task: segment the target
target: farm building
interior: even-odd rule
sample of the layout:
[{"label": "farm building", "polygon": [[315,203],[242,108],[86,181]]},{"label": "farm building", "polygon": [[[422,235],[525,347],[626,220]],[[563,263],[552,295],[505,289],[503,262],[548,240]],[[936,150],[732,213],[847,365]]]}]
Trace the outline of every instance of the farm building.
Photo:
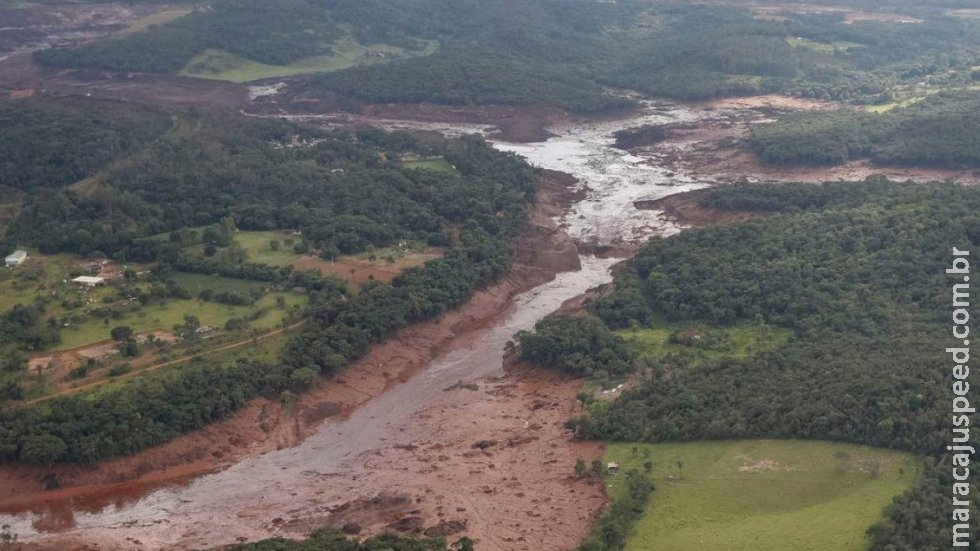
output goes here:
[{"label": "farm building", "polygon": [[5,257],[5,263],[6,267],[14,267],[18,266],[22,264],[26,261],[28,257],[28,253],[23,250],[18,250]]},{"label": "farm building", "polygon": [[90,287],[94,287],[106,284],[105,283],[105,279],[101,277],[89,276],[80,276],[70,280],[74,283],[85,286]]}]

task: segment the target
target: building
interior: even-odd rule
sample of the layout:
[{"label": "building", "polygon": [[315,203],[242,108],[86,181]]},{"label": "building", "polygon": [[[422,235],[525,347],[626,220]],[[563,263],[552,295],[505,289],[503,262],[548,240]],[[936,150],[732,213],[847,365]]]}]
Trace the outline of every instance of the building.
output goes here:
[{"label": "building", "polygon": [[106,284],[105,283],[105,279],[101,277],[89,276],[80,276],[70,280],[74,283],[89,287],[94,287]]},{"label": "building", "polygon": [[28,253],[23,250],[18,250],[5,257],[5,263],[6,267],[14,267],[18,266],[22,264],[26,261],[28,257]]},{"label": "building", "polygon": [[620,471],[620,464],[613,462],[609,462],[607,466],[607,473],[610,475],[617,475]]}]

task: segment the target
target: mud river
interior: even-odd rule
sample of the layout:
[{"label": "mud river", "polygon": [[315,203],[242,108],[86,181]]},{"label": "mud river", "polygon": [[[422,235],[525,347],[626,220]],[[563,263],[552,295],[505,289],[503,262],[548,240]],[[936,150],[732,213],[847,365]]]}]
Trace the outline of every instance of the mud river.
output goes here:
[{"label": "mud river", "polygon": [[[311,528],[327,523],[370,532],[392,527],[435,534],[467,534],[479,540],[478,549],[571,549],[585,533],[604,500],[603,489],[570,479],[570,466],[576,456],[601,452],[599,444],[574,442],[561,425],[575,411],[575,384],[544,373],[516,379],[502,369],[508,340],[569,300],[611,279],[610,268],[618,260],[582,255],[580,271],[559,273],[553,280],[516,296],[511,307],[490,325],[465,335],[423,368],[342,418],[325,419],[313,435],[294,446],[247,458],[223,470],[155,488],[129,491],[125,494],[80,495],[26,507],[0,516],[23,541],[55,549],[176,549],[199,548],[273,536],[300,537]],[[629,119],[569,123],[548,129],[556,136],[544,142],[526,144],[496,143],[497,147],[521,155],[535,165],[573,175],[587,191],[556,221],[577,242],[590,245],[628,245],[652,235],[667,235],[680,229],[656,211],[634,209],[635,200],[659,198],[716,183],[711,178],[696,176],[662,164],[656,153],[634,155],[612,148],[614,130],[652,123],[692,122],[726,115],[724,110],[651,103]],[[375,121],[384,126],[413,126],[405,121]]]}]

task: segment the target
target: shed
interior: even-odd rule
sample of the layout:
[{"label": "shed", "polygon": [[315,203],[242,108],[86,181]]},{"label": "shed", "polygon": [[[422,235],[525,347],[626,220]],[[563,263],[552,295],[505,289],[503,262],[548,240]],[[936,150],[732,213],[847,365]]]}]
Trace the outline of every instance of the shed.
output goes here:
[{"label": "shed", "polygon": [[620,465],[615,462],[609,462],[607,466],[607,474],[612,475],[617,475],[620,471]]},{"label": "shed", "polygon": [[101,277],[91,276],[80,276],[70,280],[74,283],[89,287],[93,287],[103,285],[105,284],[105,279]]},{"label": "shed", "polygon": [[18,250],[5,257],[5,267],[14,267],[18,266],[22,264],[27,260],[28,256],[27,251],[23,250]]}]

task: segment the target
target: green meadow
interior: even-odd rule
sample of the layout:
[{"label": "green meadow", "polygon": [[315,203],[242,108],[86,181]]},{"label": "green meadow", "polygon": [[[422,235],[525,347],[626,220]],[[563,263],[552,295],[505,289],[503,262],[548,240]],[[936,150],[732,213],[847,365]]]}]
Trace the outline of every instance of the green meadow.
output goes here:
[{"label": "green meadow", "polygon": [[663,359],[669,356],[682,356],[692,359],[695,363],[726,358],[746,358],[758,353],[777,349],[788,341],[792,334],[790,330],[778,327],[745,323],[730,327],[712,327],[696,325],[661,325],[651,328],[634,328],[616,331],[619,336],[632,348],[645,357],[656,359]]},{"label": "green meadow", "polygon": [[447,161],[445,159],[439,158],[440,159],[435,159],[411,161],[405,161],[400,164],[405,168],[414,169],[425,169],[439,172],[452,173],[456,172],[455,168]]},{"label": "green meadow", "polygon": [[[122,316],[107,320],[88,318],[76,325],[72,325],[61,330],[61,341],[54,348],[62,350],[70,349],[110,338],[111,328],[118,326],[128,326],[138,333],[159,329],[172,332],[174,326],[184,323],[184,315],[196,316],[202,325],[209,325],[217,329],[223,329],[228,320],[234,318],[255,318],[248,327],[255,330],[264,331],[275,329],[287,315],[289,307],[295,305],[305,305],[306,299],[304,295],[293,293],[273,293],[265,295],[253,305],[245,306],[234,306],[192,299],[186,300],[171,300],[138,308],[125,312]],[[278,305],[276,299],[281,296],[284,301],[282,306]]]},{"label": "green meadow", "polygon": [[[866,529],[882,519],[882,513],[895,497],[911,488],[920,476],[920,463],[914,455],[860,446],[826,442],[750,440],[654,445],[621,443],[608,445],[606,460],[620,463],[623,471],[633,468],[645,472],[644,462],[653,464],[649,474],[656,488],[642,518],[633,526],[625,551],[689,551],[693,549],[713,549],[731,551],[853,551],[867,549]],[[612,497],[625,491],[624,475],[608,476],[609,492]]]},{"label": "green meadow", "polygon": [[363,45],[347,36],[338,40],[332,47],[332,53],[301,59],[287,65],[270,65],[238,56],[222,50],[208,49],[191,59],[180,75],[238,82],[246,82],[268,78],[280,77],[298,74],[336,71],[355,66],[369,65],[387,62],[392,60],[431,54],[437,49],[435,43],[431,43],[422,51],[410,51],[402,48],[384,44],[374,45]]}]

